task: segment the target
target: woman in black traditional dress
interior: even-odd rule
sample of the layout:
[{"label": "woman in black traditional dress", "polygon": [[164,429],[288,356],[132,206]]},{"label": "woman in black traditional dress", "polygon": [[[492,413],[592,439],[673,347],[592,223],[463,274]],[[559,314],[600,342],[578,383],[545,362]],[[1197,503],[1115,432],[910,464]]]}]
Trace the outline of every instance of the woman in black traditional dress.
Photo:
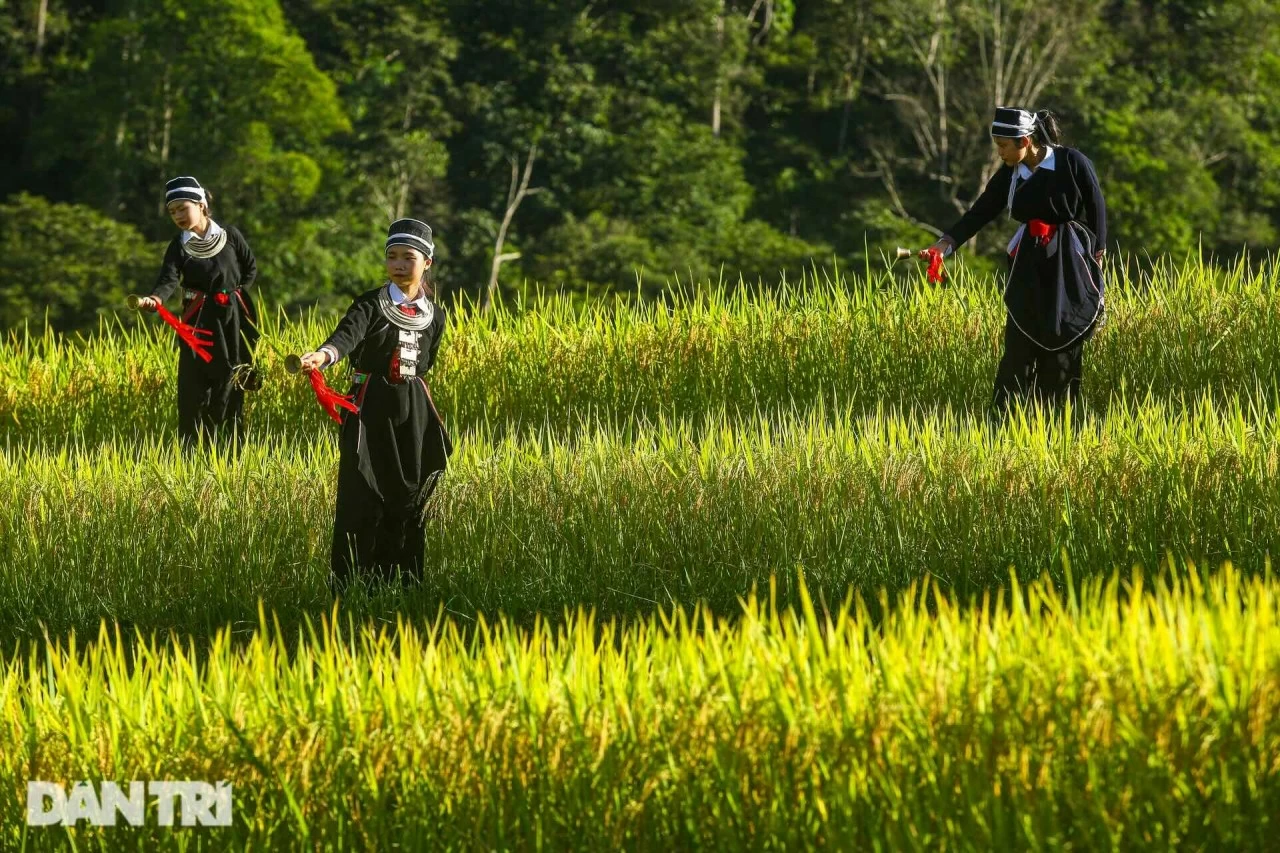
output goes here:
[{"label": "woman in black traditional dress", "polygon": [[181,283],[184,293],[181,320],[209,332],[211,361],[202,361],[189,346],[180,345],[177,382],[179,435],[184,445],[191,446],[203,438],[233,439],[238,445],[243,436],[244,391],[256,388],[259,381],[251,363],[259,335],[256,310],[248,289],[258,276],[255,257],[243,235],[235,226],[221,226],[209,216],[210,196],[194,177],[177,177],[166,184],[166,208],[181,232],[169,242],[158,279],[150,295],[138,301],[139,308],[157,309]]},{"label": "woman in black traditional dress", "polygon": [[1059,124],[1049,111],[1034,112],[1013,108],[998,108],[990,131],[1004,165],[993,176],[976,202],[932,248],[947,256],[1005,210],[1021,224],[1008,245],[1009,271],[1003,297],[1007,310],[1003,355],[995,381],[993,406],[998,416],[1014,398],[1029,398],[1060,408],[1070,399],[1074,406],[1080,395],[1084,343],[1092,336],[1104,311],[1101,263],[1107,240],[1106,207],[1093,163],[1078,150],[1059,145]]},{"label": "woman in black traditional dress", "polygon": [[424,507],[445,467],[452,445],[423,378],[435,363],[446,322],[446,311],[435,302],[428,275],[435,250],[429,226],[417,220],[401,219],[391,224],[385,246],[388,282],[357,297],[324,345],[301,358],[303,372],[324,368],[347,356],[355,372],[352,391],[359,414],[343,413],[336,508],[331,557],[332,581],[344,586],[355,572],[388,580],[398,569],[413,580],[421,579],[425,542]]}]

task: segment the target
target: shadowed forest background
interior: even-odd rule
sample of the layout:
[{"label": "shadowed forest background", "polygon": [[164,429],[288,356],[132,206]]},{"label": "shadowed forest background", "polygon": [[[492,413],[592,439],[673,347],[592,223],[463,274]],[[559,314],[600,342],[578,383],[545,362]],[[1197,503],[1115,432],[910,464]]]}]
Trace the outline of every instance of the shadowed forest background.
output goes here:
[{"label": "shadowed forest background", "polygon": [[[595,294],[616,290],[651,295],[677,277],[775,283],[812,267],[857,267],[895,244],[922,246],[969,205],[997,165],[986,129],[995,103],[1050,109],[1061,115],[1068,144],[1082,148],[1098,166],[1111,211],[1113,249],[1140,257],[1201,251],[1222,258],[1274,247],[1280,216],[1280,13],[1275,2],[1025,0],[615,0],[0,0],[0,329],[48,320],[59,330],[91,329],[130,292],[149,290],[173,226],[163,211],[166,178],[191,173],[214,193],[213,216],[242,229],[257,253],[263,297],[288,308],[337,306],[381,280],[381,238],[390,219],[422,217],[437,231],[438,285],[446,297],[508,298],[531,287]],[[1006,234],[994,227],[974,247],[993,264]]]}]

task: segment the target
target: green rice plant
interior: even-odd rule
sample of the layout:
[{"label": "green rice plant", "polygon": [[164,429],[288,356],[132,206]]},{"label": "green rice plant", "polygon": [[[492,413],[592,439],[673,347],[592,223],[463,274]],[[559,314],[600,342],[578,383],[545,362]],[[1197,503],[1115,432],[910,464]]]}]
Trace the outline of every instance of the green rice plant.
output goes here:
[{"label": "green rice plant", "polygon": [[[791,610],[751,596],[732,620],[679,608],[622,625],[581,611],[522,630],[503,620],[463,633],[457,621],[351,628],[340,612],[291,638],[264,617],[259,633],[242,643],[223,631],[204,653],[178,640],[140,638],[131,643],[105,625],[92,643],[58,642],[0,664],[0,843],[7,849],[367,849],[732,850],[829,848],[879,850],[1147,849],[1272,850],[1280,814],[1280,587],[1270,575],[1245,577],[1229,565],[1207,578],[1190,566],[1149,585],[1138,575],[1125,582],[1094,567],[1078,591],[1063,593],[1047,579],[1010,588],[969,608],[928,581],[912,586],[876,621],[856,602],[825,611],[803,594]],[[200,830],[158,828],[153,809],[144,827],[27,828],[24,821],[26,781],[189,779],[232,782],[233,826]]]},{"label": "green rice plant", "polygon": [[[462,618],[504,613],[521,623],[582,604],[607,617],[702,601],[719,614],[736,610],[738,599],[777,574],[783,603],[795,602],[797,572],[803,568],[815,593],[835,602],[849,591],[899,590],[925,578],[964,598],[1003,584],[1012,566],[1024,579],[1048,571],[1061,582],[1062,557],[1084,566],[1156,566],[1167,553],[1260,570],[1263,556],[1280,552],[1280,413],[1203,399],[1125,403],[1073,431],[1037,412],[1020,413],[998,431],[967,415],[808,413],[744,422],[726,415],[702,423],[602,424],[567,435],[555,428],[519,435],[465,434],[429,510],[425,576],[420,587],[358,591],[353,604],[369,616],[431,618],[440,606]],[[145,628],[179,627],[208,634],[229,622],[252,630],[260,600],[288,624],[325,608],[336,465],[334,441],[328,436],[309,445],[246,448],[238,457],[177,455],[167,446],[115,443],[87,449],[23,448],[0,460],[0,638],[91,628],[102,618]]]},{"label": "green rice plant", "polygon": [[[762,292],[712,286],[676,291],[663,303],[596,300],[585,306],[552,296],[479,315],[456,309],[433,381],[435,396],[453,429],[516,430],[591,420],[655,422],[658,418],[700,420],[725,412],[741,417],[808,409],[874,411],[880,404],[926,411],[945,406],[968,412],[982,411],[990,397],[1005,322],[996,280],[973,278],[960,266],[946,287],[885,275],[819,278]],[[1086,349],[1086,392],[1100,408],[1116,397],[1247,396],[1258,402],[1280,398],[1280,267],[1273,261],[1221,271],[1191,260],[1179,266],[1166,261],[1141,280],[1115,270],[1108,292],[1108,320]],[[127,330],[107,325],[86,341],[35,333],[12,334],[0,347],[0,445],[33,441],[52,446],[78,441],[96,443],[115,437],[171,440],[176,431],[176,345],[171,334],[152,321],[147,329]],[[267,385],[247,401],[252,439],[310,441],[324,422],[306,383],[282,373],[283,355],[316,347],[337,318],[311,315],[295,322],[277,315],[266,320],[260,358]],[[331,384],[342,386],[342,369],[332,371]]]}]

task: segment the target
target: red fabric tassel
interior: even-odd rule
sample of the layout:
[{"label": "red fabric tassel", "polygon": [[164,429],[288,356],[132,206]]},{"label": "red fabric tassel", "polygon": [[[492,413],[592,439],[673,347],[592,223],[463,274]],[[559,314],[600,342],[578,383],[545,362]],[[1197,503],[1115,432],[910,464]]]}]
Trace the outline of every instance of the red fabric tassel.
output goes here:
[{"label": "red fabric tassel", "polygon": [[1027,224],[1027,233],[1035,239],[1040,246],[1047,246],[1052,239],[1058,227],[1037,219],[1032,219]]},{"label": "red fabric tassel", "polygon": [[1056,233],[1058,226],[1036,219],[1027,221],[1025,235],[1018,242],[1009,253],[1010,257],[1015,257],[1020,249],[1022,240],[1028,235],[1042,247],[1048,246]]},{"label": "red fabric tassel", "polygon": [[212,345],[212,331],[194,327],[176,317],[161,304],[155,308],[157,313],[164,322],[173,328],[181,340],[188,344],[194,353],[207,363],[211,362],[213,357],[209,350]]},{"label": "red fabric tassel", "polygon": [[337,411],[338,406],[358,415],[358,409],[351,396],[342,395],[328,387],[321,371],[313,368],[308,375],[317,399],[321,406],[335,422],[341,423],[341,418]]},{"label": "red fabric tassel", "polygon": [[929,282],[937,284],[943,282],[943,253],[939,250],[935,248],[931,248],[927,250],[929,259],[929,265],[927,271],[927,277]]}]

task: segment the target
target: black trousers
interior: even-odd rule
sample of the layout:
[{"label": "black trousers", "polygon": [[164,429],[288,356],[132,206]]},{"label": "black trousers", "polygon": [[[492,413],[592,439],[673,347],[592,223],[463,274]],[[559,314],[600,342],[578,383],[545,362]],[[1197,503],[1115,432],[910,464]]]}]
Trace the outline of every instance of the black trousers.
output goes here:
[{"label": "black trousers", "polygon": [[190,448],[212,440],[238,446],[243,439],[243,419],[244,391],[235,385],[231,369],[221,367],[215,363],[207,365],[187,353],[182,353],[179,360],[177,384],[179,427],[179,436],[183,447]]},{"label": "black trousers", "polygon": [[1074,413],[1079,412],[1081,389],[1083,348],[1089,333],[1063,350],[1052,351],[1042,348],[1021,332],[1011,320],[1007,319],[1004,340],[1004,351],[996,375],[992,405],[994,417],[1002,417],[1011,404],[1035,402],[1060,411],[1070,399]]}]

